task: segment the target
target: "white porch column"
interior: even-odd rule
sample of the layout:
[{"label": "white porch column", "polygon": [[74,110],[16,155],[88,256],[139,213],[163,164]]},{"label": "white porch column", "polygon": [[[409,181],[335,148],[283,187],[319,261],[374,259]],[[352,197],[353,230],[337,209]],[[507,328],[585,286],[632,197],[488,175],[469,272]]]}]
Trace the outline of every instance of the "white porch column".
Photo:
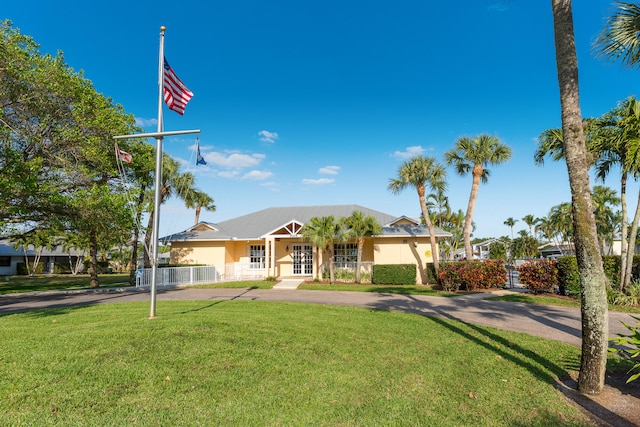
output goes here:
[{"label": "white porch column", "polygon": [[265,241],[265,261],[266,275],[267,277],[272,276],[271,272],[272,264],[271,265],[273,256],[271,256],[272,250],[271,251],[272,238],[266,236]]}]

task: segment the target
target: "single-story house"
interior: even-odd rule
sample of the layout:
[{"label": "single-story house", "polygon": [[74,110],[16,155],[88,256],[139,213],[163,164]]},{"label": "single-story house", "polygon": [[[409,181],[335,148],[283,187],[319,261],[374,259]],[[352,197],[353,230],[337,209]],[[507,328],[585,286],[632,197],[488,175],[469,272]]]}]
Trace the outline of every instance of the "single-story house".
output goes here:
[{"label": "single-story house", "polygon": [[[356,205],[329,205],[320,206],[272,207],[218,223],[201,222],[183,231],[161,238],[161,243],[171,245],[171,264],[195,264],[224,266],[227,272],[230,266],[244,265],[255,271],[255,277],[320,277],[324,262],[322,248],[313,247],[311,243],[302,238],[301,231],[304,224],[312,218],[331,216],[335,218],[350,217],[355,210],[374,217],[382,227],[382,233],[365,239],[362,262],[381,264],[416,264],[418,283],[427,283],[426,264],[432,262],[429,229],[417,219],[402,216],[398,217]],[[357,242],[334,243],[334,262],[338,266],[356,262]],[[436,239],[451,237],[450,233],[436,229]]]},{"label": "single-story house", "polygon": [[[79,256],[82,260],[85,256],[77,254],[75,250],[70,253],[63,250],[62,246],[57,246],[52,249],[44,247],[38,250],[32,245],[28,245],[26,255],[30,263],[34,262],[39,251],[39,263],[42,267],[42,274],[54,273],[54,264],[59,263],[68,263],[71,261],[74,265]],[[7,239],[2,239],[0,242],[0,276],[8,276],[17,274],[17,266],[21,263],[25,263],[25,255],[23,247],[21,245],[15,248],[13,243]]]}]

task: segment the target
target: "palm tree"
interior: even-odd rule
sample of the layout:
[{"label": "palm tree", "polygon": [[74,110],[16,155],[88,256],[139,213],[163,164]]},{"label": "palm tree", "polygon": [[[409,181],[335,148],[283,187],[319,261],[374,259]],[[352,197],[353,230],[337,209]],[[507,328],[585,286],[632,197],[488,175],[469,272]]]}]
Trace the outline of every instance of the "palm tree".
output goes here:
[{"label": "palm tree", "polygon": [[617,225],[613,220],[615,215],[612,209],[612,206],[620,205],[620,199],[617,195],[616,191],[606,186],[596,185],[593,189],[592,195],[597,229],[599,238],[601,243],[601,253],[605,254],[606,243],[611,235],[613,229],[615,229]]},{"label": "palm tree", "polygon": [[599,250],[595,219],[592,206],[589,178],[589,166],[579,99],[577,57],[575,43],[571,0],[552,0],[557,72],[560,91],[563,145],[572,196],[574,235],[581,287],[582,343],[581,367],[578,379],[578,390],[584,394],[598,394],[603,390],[608,348],[608,312],[606,289],[606,279]]},{"label": "palm tree", "polygon": [[510,226],[511,234],[511,238],[513,241],[513,228],[518,220],[513,219],[515,218],[510,217],[506,220],[505,220],[503,224],[508,226],[509,228]]},{"label": "palm tree", "polygon": [[198,224],[201,211],[203,208],[208,211],[213,212],[216,210],[216,206],[214,204],[214,199],[207,194],[201,191],[194,189],[185,198],[185,206],[190,209],[191,208],[195,208],[195,217],[194,224]]},{"label": "palm tree", "polygon": [[527,214],[529,215],[525,215],[522,219],[529,228],[529,233],[532,237],[534,233],[533,229],[539,220],[539,218],[537,218],[533,215],[531,214]]},{"label": "palm tree", "polygon": [[430,193],[426,198],[426,204],[429,211],[433,209],[435,210],[434,220],[438,220],[436,225],[440,228],[442,228],[445,216],[451,211],[448,198],[446,195],[444,188],[438,188],[435,193]]},{"label": "palm tree", "polygon": [[[184,173],[180,172],[180,166],[178,161],[165,154],[163,158],[162,177],[162,182],[160,190],[160,205],[168,199],[174,194],[183,199],[187,198],[190,193],[193,192],[194,176],[188,172]],[[145,268],[151,268],[151,262],[149,253],[151,242],[154,212],[158,207],[152,206],[150,211],[146,236],[145,234],[144,262]]]},{"label": "palm tree", "polygon": [[[620,198],[622,222],[621,233],[621,267],[620,288],[625,289],[631,281],[636,234],[629,231],[628,225],[627,196],[627,183],[629,175],[637,176],[640,171],[640,163],[638,154],[640,149],[640,102],[632,96],[624,101],[619,103],[617,107],[599,119],[597,144],[600,155],[596,164],[596,177],[603,181],[613,166],[620,166]],[[640,219],[640,205],[637,206],[631,230],[637,229]],[[640,191],[637,197],[640,201]]]},{"label": "palm tree", "polygon": [[612,60],[621,60],[624,66],[635,67],[640,61],[640,40],[637,35],[640,30],[640,6],[637,4],[617,1],[617,11],[606,21],[604,29],[597,38],[594,44],[594,49],[597,55],[606,57]]},{"label": "palm tree", "polygon": [[445,153],[445,159],[448,164],[454,166],[458,174],[463,176],[470,172],[472,176],[472,183],[468,206],[466,214],[464,229],[464,235],[465,255],[468,260],[472,259],[471,236],[471,226],[480,182],[486,183],[490,174],[487,165],[497,165],[510,159],[511,155],[511,149],[506,145],[501,143],[498,138],[485,134],[472,138],[462,137],[455,143],[455,148]]},{"label": "palm tree", "polygon": [[319,249],[324,253],[328,255],[328,259],[330,276],[330,283],[334,283],[334,250],[333,246],[335,242],[339,241],[344,238],[343,228],[343,224],[332,216],[327,216],[323,217],[313,217],[303,225],[301,232],[302,237],[312,243],[312,245]]},{"label": "palm tree", "polygon": [[354,211],[350,217],[344,218],[344,224],[346,227],[346,237],[355,239],[357,242],[357,256],[355,280],[356,284],[361,282],[361,265],[365,238],[382,233],[382,227],[374,217],[370,215],[365,216],[361,211]]},{"label": "palm tree", "polygon": [[439,259],[435,234],[435,230],[426,203],[425,194],[427,186],[435,192],[446,190],[446,173],[445,168],[436,161],[435,158],[426,156],[417,156],[404,162],[398,169],[398,177],[389,181],[388,189],[394,194],[398,194],[408,186],[414,187],[418,194],[419,202],[422,214],[430,234],[430,238],[431,252],[435,271],[437,276],[439,269]]}]

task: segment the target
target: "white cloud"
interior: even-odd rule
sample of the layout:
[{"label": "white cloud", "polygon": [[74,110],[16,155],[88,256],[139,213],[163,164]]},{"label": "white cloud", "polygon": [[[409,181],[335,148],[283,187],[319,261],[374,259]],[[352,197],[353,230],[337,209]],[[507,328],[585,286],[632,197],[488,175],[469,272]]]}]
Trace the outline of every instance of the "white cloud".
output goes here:
[{"label": "white cloud", "polygon": [[421,146],[410,146],[405,149],[405,151],[395,151],[393,155],[395,157],[406,159],[421,155],[425,152],[425,149]]},{"label": "white cloud", "polygon": [[320,174],[336,175],[339,173],[340,167],[338,166],[327,166],[320,168],[319,171]]},{"label": "white cloud", "polygon": [[209,163],[230,169],[238,169],[254,167],[260,164],[266,155],[257,153],[251,154],[246,154],[234,152],[229,152],[225,153],[221,152],[210,152],[208,153],[203,153],[205,160]]},{"label": "white cloud", "polygon": [[271,132],[266,130],[262,130],[257,133],[260,137],[260,141],[270,143],[274,143],[279,137],[278,133],[276,132]]},{"label": "white cloud", "polygon": [[303,183],[305,184],[312,185],[324,185],[331,184],[335,182],[335,179],[331,178],[321,178],[317,179],[303,179]]},{"label": "white cloud", "polygon": [[272,172],[264,171],[252,170],[244,175],[242,178],[243,179],[260,180],[264,180],[270,178],[273,174]]},{"label": "white cloud", "polygon": [[219,171],[217,175],[224,178],[232,178],[236,177],[239,173],[238,171]]},{"label": "white cloud", "polygon": [[145,128],[152,126],[156,126],[157,124],[157,119],[155,118],[148,119],[137,117],[135,117],[135,125],[140,127]]}]

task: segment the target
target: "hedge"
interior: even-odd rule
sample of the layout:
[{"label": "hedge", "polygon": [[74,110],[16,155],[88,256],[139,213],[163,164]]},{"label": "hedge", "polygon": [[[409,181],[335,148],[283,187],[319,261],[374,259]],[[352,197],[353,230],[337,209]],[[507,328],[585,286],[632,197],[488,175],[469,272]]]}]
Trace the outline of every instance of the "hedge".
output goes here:
[{"label": "hedge", "polygon": [[379,284],[402,285],[415,285],[417,282],[416,264],[392,264],[388,265],[384,264],[374,264],[373,271],[372,284]]},{"label": "hedge", "polygon": [[502,260],[488,260],[484,261],[466,261],[441,263],[438,279],[442,289],[448,291],[456,291],[461,290],[472,291],[478,289],[486,289],[500,287],[504,286],[507,280],[507,270]]}]

